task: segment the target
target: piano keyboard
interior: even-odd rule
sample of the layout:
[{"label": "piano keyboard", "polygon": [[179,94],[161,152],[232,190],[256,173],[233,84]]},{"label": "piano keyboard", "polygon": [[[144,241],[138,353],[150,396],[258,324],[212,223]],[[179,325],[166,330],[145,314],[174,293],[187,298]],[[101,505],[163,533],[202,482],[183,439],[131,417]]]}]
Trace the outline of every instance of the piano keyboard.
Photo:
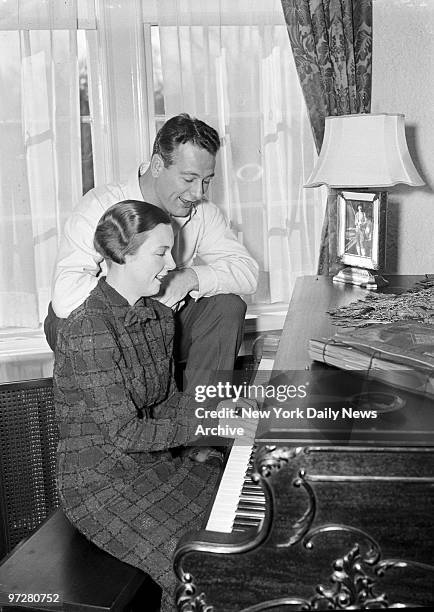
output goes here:
[{"label": "piano keyboard", "polygon": [[[259,527],[265,514],[265,499],[261,487],[251,480],[251,474],[253,469],[254,447],[254,439],[248,439],[244,436],[242,440],[234,440],[217,493],[205,530],[229,533],[236,531],[243,531],[253,526]],[[274,359],[261,358],[253,385],[268,384],[269,374],[273,370]]]}]

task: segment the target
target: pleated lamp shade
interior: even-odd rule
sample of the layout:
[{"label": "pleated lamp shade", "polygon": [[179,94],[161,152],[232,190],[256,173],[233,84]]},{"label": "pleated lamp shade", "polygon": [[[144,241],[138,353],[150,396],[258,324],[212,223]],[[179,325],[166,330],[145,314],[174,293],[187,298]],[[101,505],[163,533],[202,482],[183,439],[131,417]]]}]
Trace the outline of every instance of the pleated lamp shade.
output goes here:
[{"label": "pleated lamp shade", "polygon": [[425,184],[418,173],[410,157],[405,136],[405,118],[403,114],[354,114],[348,115],[326,117],[324,139],[320,154],[315,167],[304,187],[316,187],[324,184],[334,188],[386,188],[402,183],[414,186],[421,186]]}]

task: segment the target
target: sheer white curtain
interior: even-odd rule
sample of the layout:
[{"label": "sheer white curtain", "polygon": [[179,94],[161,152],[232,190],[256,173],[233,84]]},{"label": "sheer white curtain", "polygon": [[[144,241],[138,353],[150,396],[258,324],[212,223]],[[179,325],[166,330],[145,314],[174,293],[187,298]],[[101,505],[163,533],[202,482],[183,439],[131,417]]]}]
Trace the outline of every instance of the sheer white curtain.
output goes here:
[{"label": "sheer white curtain", "polygon": [[318,190],[304,190],[303,185],[315,164],[316,152],[279,0],[243,0],[235,3],[230,0],[158,0],[157,9],[161,56],[162,85],[166,117],[183,112],[199,117],[217,128],[223,140],[223,144],[210,196],[228,216],[234,229],[257,260],[261,269],[258,293],[251,299],[256,303],[288,302],[295,279],[300,274],[315,273],[317,262],[324,209],[323,197]]},{"label": "sheer white curtain", "polygon": [[37,0],[7,0],[2,3],[0,12],[0,149],[0,327],[37,327],[44,319],[51,292],[51,278],[59,233],[64,220],[81,193],[80,117],[77,48],[77,11],[76,0]]}]

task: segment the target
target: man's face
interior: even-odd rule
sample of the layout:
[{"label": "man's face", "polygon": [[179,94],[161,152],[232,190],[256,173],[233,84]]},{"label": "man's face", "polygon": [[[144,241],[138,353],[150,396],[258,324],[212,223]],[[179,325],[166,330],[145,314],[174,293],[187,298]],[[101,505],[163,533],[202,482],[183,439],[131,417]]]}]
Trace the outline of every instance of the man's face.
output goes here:
[{"label": "man's face", "polygon": [[210,182],[214,175],[215,165],[215,157],[206,150],[198,147],[189,142],[178,146],[173,155],[173,162],[167,169],[158,155],[154,156],[155,188],[161,205],[168,214],[177,217],[186,217],[190,215],[194,205],[199,204],[206,193]]}]

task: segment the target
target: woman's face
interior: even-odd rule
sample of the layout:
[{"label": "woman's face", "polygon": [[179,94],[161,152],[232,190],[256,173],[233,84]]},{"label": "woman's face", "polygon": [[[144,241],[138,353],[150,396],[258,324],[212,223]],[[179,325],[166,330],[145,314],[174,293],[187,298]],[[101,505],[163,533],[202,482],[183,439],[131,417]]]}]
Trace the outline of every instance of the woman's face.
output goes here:
[{"label": "woman's face", "polygon": [[148,232],[144,241],[135,254],[125,256],[125,272],[128,276],[128,280],[142,296],[151,296],[159,293],[161,281],[169,271],[175,268],[175,263],[172,257],[171,252],[174,241],[173,231],[171,225],[159,224]]}]

